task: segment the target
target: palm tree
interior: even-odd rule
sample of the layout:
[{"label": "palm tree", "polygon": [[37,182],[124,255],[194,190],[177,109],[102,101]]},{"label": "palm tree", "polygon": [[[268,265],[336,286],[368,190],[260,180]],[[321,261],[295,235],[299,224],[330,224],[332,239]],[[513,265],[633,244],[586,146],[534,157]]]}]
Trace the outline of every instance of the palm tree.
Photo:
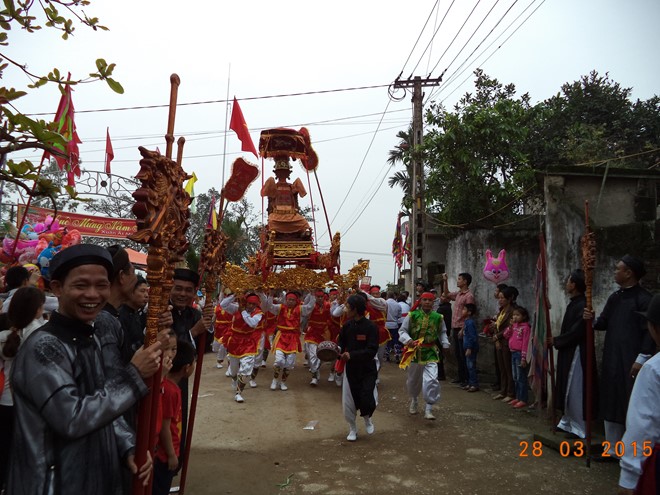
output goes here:
[{"label": "palm tree", "polygon": [[397,136],[400,140],[399,144],[393,149],[389,151],[389,155],[387,163],[394,167],[399,163],[403,163],[405,170],[396,171],[388,180],[388,184],[391,189],[397,186],[401,188],[403,192],[403,196],[401,205],[404,213],[409,216],[412,206],[412,172],[409,153],[412,145],[412,126],[410,126],[407,131],[398,131]]}]

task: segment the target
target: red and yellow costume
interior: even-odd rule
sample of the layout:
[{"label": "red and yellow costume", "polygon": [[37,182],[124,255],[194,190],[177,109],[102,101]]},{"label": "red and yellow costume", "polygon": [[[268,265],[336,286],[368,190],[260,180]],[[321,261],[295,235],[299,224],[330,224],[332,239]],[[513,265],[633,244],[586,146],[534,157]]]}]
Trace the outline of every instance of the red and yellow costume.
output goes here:
[{"label": "red and yellow costume", "polygon": [[273,343],[273,348],[275,351],[280,350],[286,354],[299,352],[303,351],[300,340],[301,310],[301,305],[297,305],[292,308],[290,308],[284,304],[279,304],[280,309],[276,322],[277,335]]},{"label": "red and yellow costume", "polygon": [[331,340],[331,335],[329,330],[329,326],[331,317],[330,310],[330,304],[326,301],[320,306],[316,303],[309,316],[308,325],[304,340],[307,343],[319,344],[324,341]]},{"label": "red and yellow costume", "polygon": [[[234,357],[241,358],[245,356],[255,356],[258,351],[258,345],[260,336],[263,329],[263,317],[257,326],[253,328],[244,321],[242,312],[238,311],[233,314],[231,329],[227,334],[225,340],[225,344],[229,356]],[[262,311],[257,307],[248,315],[251,317],[258,315],[263,315]]]},{"label": "red and yellow costume", "polygon": [[223,343],[223,338],[230,328],[232,323],[233,315],[224,310],[219,304],[215,306],[214,339],[216,342]]}]

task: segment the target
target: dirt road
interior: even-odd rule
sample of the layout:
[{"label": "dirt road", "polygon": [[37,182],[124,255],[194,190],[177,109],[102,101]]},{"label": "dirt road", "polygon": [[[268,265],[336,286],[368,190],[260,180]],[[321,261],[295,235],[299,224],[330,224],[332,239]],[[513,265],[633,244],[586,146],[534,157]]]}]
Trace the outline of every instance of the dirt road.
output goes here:
[{"label": "dirt road", "polygon": [[[429,421],[419,414],[412,416],[408,413],[408,399],[404,390],[405,374],[393,363],[386,363],[381,371],[380,401],[374,417],[376,432],[368,437],[361,423],[357,442],[346,442],[347,426],[342,415],[340,389],[328,381],[325,369],[320,387],[314,388],[309,385],[310,376],[299,355],[299,364],[289,379],[289,391],[270,391],[271,368],[261,370],[257,378],[258,388],[245,390],[245,403],[234,402],[229,379],[225,377],[225,369],[215,369],[212,354],[207,354],[203,365],[202,380],[186,493],[191,495],[246,494],[415,494],[606,494],[615,493],[619,471],[618,464],[593,463],[588,469],[583,459],[565,457],[545,446],[535,457],[530,447],[527,451],[528,457],[521,457],[521,442],[531,443],[533,432],[548,432],[551,426],[534,412],[514,410],[485,392],[468,393],[446,382],[441,382],[443,396],[434,409],[437,420]],[[319,421],[314,430],[302,429],[311,421]]]}]

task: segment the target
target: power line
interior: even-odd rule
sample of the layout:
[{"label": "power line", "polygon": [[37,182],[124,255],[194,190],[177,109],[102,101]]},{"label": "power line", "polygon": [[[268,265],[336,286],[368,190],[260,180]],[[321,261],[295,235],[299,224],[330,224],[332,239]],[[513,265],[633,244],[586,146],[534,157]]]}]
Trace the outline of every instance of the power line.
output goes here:
[{"label": "power line", "polygon": [[[408,57],[404,63],[399,75],[399,77],[404,73],[405,67],[410,60],[415,49],[432,15],[439,3],[439,0],[436,1],[424,25],[421,30],[417,39],[414,44]],[[417,66],[415,66],[414,72]]]},{"label": "power line", "polygon": [[[370,89],[385,88],[389,87],[389,83],[382,85],[378,85],[364,86],[304,92],[291,93],[241,98],[239,101],[245,101],[260,100],[289,97],[323,94],[342,92],[363,90]],[[161,104],[157,105],[150,105],[99,109],[81,110],[76,110],[76,114],[87,113],[94,113],[118,111],[164,108],[168,108],[170,104]],[[218,100],[210,100],[193,102],[177,103],[177,107],[200,105],[223,103],[227,103],[234,100],[220,99]],[[52,112],[44,112],[40,113],[24,114],[28,116],[43,116],[52,115]]]},{"label": "power line", "polygon": [[[483,66],[513,35],[518,31],[545,2],[547,0],[543,0],[516,28],[488,57],[479,64],[479,66]],[[479,54],[478,58],[486,52],[500,37],[504,35],[513,24],[538,0],[533,0],[505,29],[495,40]],[[443,98],[443,102],[445,100],[461,87],[471,76],[470,73],[466,78],[461,81],[458,86]],[[467,68],[457,74],[451,76],[454,79],[447,84],[453,83],[457,79],[459,75],[466,71]],[[448,85],[446,85],[439,89],[435,96],[438,95],[447,89]]]},{"label": "power line", "polygon": [[[365,153],[361,162],[358,170],[354,177],[352,182],[345,196],[340,205],[335,213],[331,222],[332,223],[341,210],[354,186],[358,177],[360,174],[373,143],[378,132],[382,121],[382,118],[373,134],[373,136]],[[391,102],[389,99],[382,116],[384,117]]]},{"label": "power line", "polygon": [[[440,24],[434,32],[428,44],[424,51],[421,55],[417,63],[411,72],[411,78],[413,73],[414,73],[421,62],[426,52],[430,47],[435,37],[441,28],[446,18],[454,4],[456,0],[452,0],[452,2],[447,10],[440,23]],[[441,59],[444,54],[441,55]]]},{"label": "power line", "polygon": [[496,7],[500,0],[497,0],[481,21],[465,43],[452,60],[447,66],[443,72],[443,76],[445,74],[467,46],[486,20],[490,15],[495,7]]},{"label": "power line", "polygon": [[[451,47],[458,37],[462,30],[465,26],[469,20],[479,4],[481,0],[477,0],[477,2],[468,16],[461,26],[456,34],[438,60],[436,64],[430,72],[428,78],[430,75],[437,67],[444,56]],[[444,76],[444,72],[440,75],[440,79]]]}]

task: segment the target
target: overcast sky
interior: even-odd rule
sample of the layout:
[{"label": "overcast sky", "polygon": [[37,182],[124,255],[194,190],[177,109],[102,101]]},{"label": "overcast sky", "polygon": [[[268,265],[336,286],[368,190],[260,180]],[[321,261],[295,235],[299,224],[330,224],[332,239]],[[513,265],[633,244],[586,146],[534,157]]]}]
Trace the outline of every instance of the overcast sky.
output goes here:
[{"label": "overcast sky", "polygon": [[[470,72],[479,67],[503,83],[514,83],[521,94],[528,91],[534,103],[556,94],[564,82],[571,82],[594,69],[633,90],[633,98],[646,99],[659,92],[660,3],[656,0],[506,0],[413,1],[337,0],[331,3],[303,1],[276,2],[257,0],[242,2],[147,0],[94,0],[85,11],[111,30],[94,32],[79,26],[68,42],[44,30],[31,35],[12,30],[10,47],[2,51],[15,60],[27,62],[32,73],[42,74],[56,67],[78,79],[95,70],[94,61],[100,57],[117,64],[115,75],[125,89],[125,95],[116,95],[103,83],[78,85],[74,97],[83,169],[103,171],[105,129],[109,126],[115,152],[112,173],[128,177],[138,172],[138,145],[164,150],[167,108],[91,111],[168,104],[171,72],[180,75],[179,103],[212,102],[178,107],[175,134],[186,138],[183,169],[197,175],[196,193],[222,187],[226,95],[238,98],[256,146],[262,128],[307,126],[320,161],[318,175],[332,230],[342,233],[342,271],[347,271],[358,258],[370,259],[373,281],[382,285],[393,280],[394,270],[390,251],[402,191],[389,189],[386,179],[394,173],[386,164],[388,153],[397,143],[396,132],[407,128],[412,115],[410,94],[400,101],[390,101],[386,87],[345,91],[336,90],[389,84],[403,71],[402,79],[413,75],[437,77],[446,70],[442,87],[425,91],[449,107],[474,84]],[[40,118],[52,118],[60,96],[55,86],[43,88],[18,102],[23,113],[48,113]],[[257,163],[255,156],[240,152],[240,143],[231,130],[226,139],[225,179],[238,155]],[[329,240],[322,210],[316,218],[320,251],[328,250]],[[13,69],[5,73],[4,85],[23,88],[30,80]],[[260,178],[246,194],[261,216]],[[312,177],[311,194],[300,204],[320,206],[320,194]],[[307,179],[296,165],[292,178],[301,176],[307,188]],[[266,161],[266,178],[272,174],[272,162]],[[302,96],[263,97],[313,92]],[[38,160],[38,153],[23,155]]]}]

